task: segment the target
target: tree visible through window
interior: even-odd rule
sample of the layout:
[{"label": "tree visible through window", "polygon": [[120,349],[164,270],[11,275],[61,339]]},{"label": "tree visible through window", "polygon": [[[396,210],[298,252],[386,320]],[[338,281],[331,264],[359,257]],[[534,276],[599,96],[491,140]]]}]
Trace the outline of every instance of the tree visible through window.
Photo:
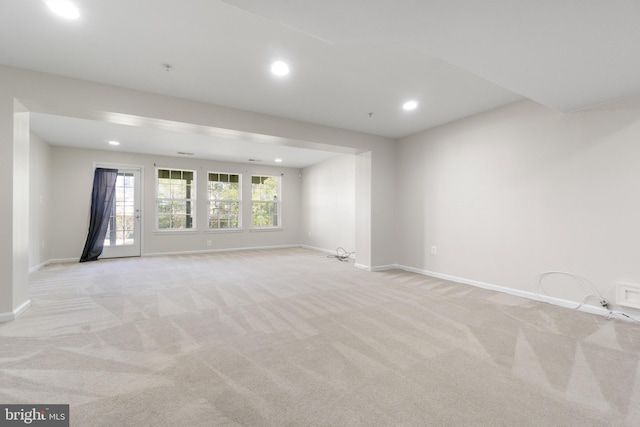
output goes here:
[{"label": "tree visible through window", "polygon": [[252,176],[252,227],[276,227],[280,226],[280,222],[279,218],[280,214],[280,178],[268,176]]},{"label": "tree visible through window", "polygon": [[239,174],[219,173],[208,173],[208,180],[209,220],[209,228],[214,229],[236,229],[241,227],[241,211],[240,207],[241,201],[241,183]]},{"label": "tree visible through window", "polygon": [[157,169],[157,228],[160,230],[183,229],[191,229],[195,228],[195,202],[196,196],[195,175],[195,171],[168,169]]}]

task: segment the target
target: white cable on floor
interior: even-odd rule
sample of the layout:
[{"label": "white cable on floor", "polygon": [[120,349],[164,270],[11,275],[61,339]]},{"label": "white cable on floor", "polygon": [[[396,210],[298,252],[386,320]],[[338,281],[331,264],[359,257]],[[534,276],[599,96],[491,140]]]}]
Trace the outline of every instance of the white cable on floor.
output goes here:
[{"label": "white cable on floor", "polygon": [[640,324],[640,319],[634,318],[636,317],[631,316],[624,312],[618,311],[614,311],[612,310],[607,316],[608,320],[615,316],[620,316]]},{"label": "white cable on floor", "polygon": [[542,287],[542,280],[546,277],[552,275],[562,275],[570,277],[574,279],[583,286],[583,289],[588,288],[588,291],[593,293],[587,295],[579,305],[575,309],[579,308],[591,297],[598,298],[600,303],[604,308],[608,308],[608,303],[595,286],[590,281],[583,277],[576,274],[562,271],[550,271],[539,274],[536,278],[536,293],[542,295],[546,295]]},{"label": "white cable on floor", "polygon": [[535,290],[536,294],[546,296],[546,295],[542,286],[542,280],[546,277],[552,275],[562,275],[570,277],[576,280],[580,284],[581,284],[585,293],[589,292],[578,305],[573,309],[579,309],[585,304],[588,299],[593,298],[598,298],[601,306],[606,309],[609,309],[609,305],[605,298],[601,295],[596,287],[590,281],[583,277],[576,274],[562,271],[550,271],[539,274],[536,278],[536,286]]},{"label": "white cable on floor", "polygon": [[594,298],[598,299],[601,306],[607,310],[609,310],[609,314],[606,316],[608,320],[616,316],[620,316],[636,322],[640,323],[640,320],[621,311],[615,311],[611,309],[607,300],[603,297],[595,286],[595,285],[585,278],[576,274],[562,271],[550,271],[539,274],[537,277],[536,275],[535,292],[538,296],[547,296],[542,286],[542,280],[546,277],[552,275],[562,275],[570,277],[574,279],[583,286],[583,290],[593,292],[593,293],[586,295],[574,309],[579,310],[589,299]]},{"label": "white cable on floor", "polygon": [[340,261],[345,262],[349,261],[350,257],[356,252],[347,252],[344,248],[340,247],[339,246],[336,250],[336,254],[334,255],[328,255],[329,258],[334,257]]}]

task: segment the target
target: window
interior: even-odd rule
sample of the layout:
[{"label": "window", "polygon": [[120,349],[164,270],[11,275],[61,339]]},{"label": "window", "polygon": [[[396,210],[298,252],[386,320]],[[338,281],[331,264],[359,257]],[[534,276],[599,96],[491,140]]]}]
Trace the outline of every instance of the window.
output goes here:
[{"label": "window", "polygon": [[157,230],[170,230],[191,229],[195,228],[195,210],[196,196],[195,171],[168,169],[157,169]]},{"label": "window", "polygon": [[280,178],[267,176],[252,176],[252,226],[265,228],[272,227],[280,227],[280,205],[279,201],[280,197]]},{"label": "window", "polygon": [[208,175],[209,229],[237,229],[241,227],[241,183],[239,174],[220,173],[211,171]]},{"label": "window", "polygon": [[126,172],[118,172],[115,188],[115,195],[104,242],[104,246],[121,246],[134,244],[135,214],[135,180],[134,173]]}]

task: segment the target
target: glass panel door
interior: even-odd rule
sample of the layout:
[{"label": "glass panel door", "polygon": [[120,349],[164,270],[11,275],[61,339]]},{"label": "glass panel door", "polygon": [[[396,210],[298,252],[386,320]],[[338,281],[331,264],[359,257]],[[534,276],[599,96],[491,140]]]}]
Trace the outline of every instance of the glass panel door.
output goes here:
[{"label": "glass panel door", "polygon": [[141,252],[140,237],[141,220],[140,199],[140,169],[124,169],[118,168],[118,175],[116,183],[116,190],[107,232],[105,237],[103,253],[100,258],[107,258],[140,256]]}]

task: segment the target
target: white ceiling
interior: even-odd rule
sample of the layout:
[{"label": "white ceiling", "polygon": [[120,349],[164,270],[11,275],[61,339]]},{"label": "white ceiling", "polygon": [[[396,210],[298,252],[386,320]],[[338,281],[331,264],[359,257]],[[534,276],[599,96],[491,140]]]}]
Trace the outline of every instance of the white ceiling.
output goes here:
[{"label": "white ceiling", "polygon": [[[166,126],[160,129],[157,125],[135,126],[39,113],[30,113],[30,129],[36,134],[46,139],[52,145],[119,152],[129,152],[176,157],[190,157],[228,162],[245,163],[302,168],[327,160],[341,153],[348,153],[351,151],[323,150],[298,147],[295,141],[251,134],[219,132],[215,129],[198,126]],[[121,144],[113,147],[108,141],[116,141]],[[282,161],[277,163],[276,158]]]},{"label": "white ceiling", "polygon": [[[303,0],[135,0],[74,0],[82,15],[78,21],[65,21],[51,14],[42,0],[0,0],[0,64],[25,68],[373,134],[397,138],[527,98],[564,113],[640,93],[640,58],[633,50],[640,38],[640,2],[629,0],[571,0],[519,2],[511,0],[327,0],[319,1]],[[147,139],[176,141],[193,149],[177,150],[170,143],[167,149],[205,154],[201,141],[213,142],[202,135],[159,135],[158,130],[142,131],[134,128],[81,121],[70,126],[69,120],[46,115],[33,115],[34,126],[43,138],[57,144],[83,144],[88,134],[104,142],[112,129],[124,135],[130,130],[145,150],[160,150],[164,143],[150,144]],[[234,155],[239,139],[224,142],[217,137],[218,153],[231,161],[247,161],[247,157],[286,158],[293,144],[273,144],[257,138],[243,147],[241,157]],[[277,58],[289,62],[292,71],[287,78],[276,78],[269,73],[269,64]],[[411,113],[403,111],[400,104],[409,99],[419,100],[419,108]],[[308,165],[316,161],[311,158],[295,160],[297,165]],[[86,135],[74,134],[71,129],[81,129]]]}]

